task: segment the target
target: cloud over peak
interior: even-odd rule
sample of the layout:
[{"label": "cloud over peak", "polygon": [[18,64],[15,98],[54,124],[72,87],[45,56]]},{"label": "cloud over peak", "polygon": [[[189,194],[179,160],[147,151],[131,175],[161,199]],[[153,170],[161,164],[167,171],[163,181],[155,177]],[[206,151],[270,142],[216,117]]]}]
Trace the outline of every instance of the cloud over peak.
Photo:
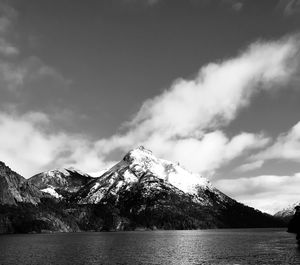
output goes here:
[{"label": "cloud over peak", "polygon": [[[143,144],[163,156],[179,160],[183,160],[183,149],[187,154],[191,154],[196,159],[192,163],[186,161],[193,171],[213,170],[219,167],[222,163],[216,162],[209,162],[207,167],[203,167],[209,159],[220,161],[226,161],[223,154],[215,151],[224,146],[231,141],[220,130],[228,125],[238,115],[239,111],[249,105],[253,96],[263,90],[268,92],[285,87],[298,69],[299,49],[299,36],[295,35],[275,41],[259,41],[252,44],[245,51],[240,53],[237,57],[224,60],[217,63],[211,63],[201,68],[193,80],[178,79],[165,91],[161,94],[144,102],[141,108],[134,118],[129,123],[127,132],[105,139],[99,142],[108,153],[117,148],[125,149],[129,148],[137,142]],[[241,147],[236,149],[237,155],[246,147],[240,141]],[[214,155],[204,155],[208,153]],[[256,135],[252,137],[261,137]]]},{"label": "cloud over peak", "polygon": [[[252,150],[258,150],[271,142],[269,137],[260,132],[243,132],[229,137],[224,131],[227,125],[236,118],[240,110],[248,106],[254,96],[262,91],[272,92],[273,90],[285,88],[297,70],[299,55],[299,35],[294,35],[275,41],[260,41],[250,45],[245,51],[239,53],[236,57],[212,63],[202,67],[193,79],[178,78],[165,92],[144,102],[139,110],[132,120],[128,122],[123,131],[108,138],[101,138],[96,141],[91,141],[86,136],[55,132],[47,129],[51,122],[51,117],[45,117],[39,120],[34,120],[25,114],[20,119],[11,113],[1,112],[1,139],[9,139],[1,143],[2,149],[0,160],[12,161],[13,157],[17,157],[20,173],[30,174],[30,168],[33,173],[48,166],[75,166],[85,171],[98,171],[103,166],[112,163],[106,159],[112,152],[121,151],[125,152],[138,145],[145,145],[160,157],[171,160],[178,161],[191,170],[203,174],[211,174],[232,160]],[[18,145],[12,144],[11,133],[13,127],[18,133]],[[40,159],[37,153],[45,153],[44,159]],[[33,116],[30,117],[44,117],[40,114]],[[7,87],[14,80],[8,80]]]}]

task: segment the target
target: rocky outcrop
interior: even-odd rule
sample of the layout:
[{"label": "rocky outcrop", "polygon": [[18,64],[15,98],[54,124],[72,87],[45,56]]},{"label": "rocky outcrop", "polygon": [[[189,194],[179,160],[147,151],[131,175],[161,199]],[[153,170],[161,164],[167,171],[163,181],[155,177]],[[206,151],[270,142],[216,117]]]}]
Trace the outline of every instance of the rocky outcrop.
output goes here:
[{"label": "rocky outcrop", "polygon": [[29,184],[24,177],[13,171],[7,166],[2,162],[0,160],[0,204],[16,205],[18,203],[30,203],[35,205],[39,203],[41,198],[46,196],[44,193],[34,186]]}]

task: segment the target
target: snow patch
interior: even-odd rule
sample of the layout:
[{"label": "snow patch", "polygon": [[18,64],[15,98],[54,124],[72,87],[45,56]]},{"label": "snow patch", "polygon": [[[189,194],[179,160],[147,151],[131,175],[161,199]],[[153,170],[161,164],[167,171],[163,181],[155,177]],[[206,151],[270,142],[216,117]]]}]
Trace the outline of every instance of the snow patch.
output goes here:
[{"label": "snow patch", "polygon": [[62,198],[62,196],[57,193],[54,188],[50,187],[43,189],[40,191],[47,193],[56,198]]}]

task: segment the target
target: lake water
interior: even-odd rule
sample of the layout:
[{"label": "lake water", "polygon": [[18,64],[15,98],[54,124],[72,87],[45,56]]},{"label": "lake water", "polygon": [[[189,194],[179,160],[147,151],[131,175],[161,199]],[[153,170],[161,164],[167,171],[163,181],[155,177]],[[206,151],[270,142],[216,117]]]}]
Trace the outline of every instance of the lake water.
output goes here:
[{"label": "lake water", "polygon": [[174,231],[109,232],[105,233],[72,233],[17,235],[0,235],[0,265],[17,264],[68,264],[72,265],[91,264],[167,264],[255,264],[300,264],[300,252],[296,244],[295,235],[287,233],[282,229],[222,229],[218,230]]}]

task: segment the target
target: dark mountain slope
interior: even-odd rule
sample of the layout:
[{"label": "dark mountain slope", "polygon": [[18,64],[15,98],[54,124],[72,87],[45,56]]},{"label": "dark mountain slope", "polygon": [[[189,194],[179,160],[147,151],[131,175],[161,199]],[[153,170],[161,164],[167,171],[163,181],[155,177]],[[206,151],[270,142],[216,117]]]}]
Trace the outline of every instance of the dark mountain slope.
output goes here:
[{"label": "dark mountain slope", "polygon": [[0,160],[0,204],[4,204],[15,205],[18,203],[30,203],[35,205],[39,203],[41,198],[45,196],[45,194],[35,187],[27,183],[26,179],[17,173],[13,171],[2,162]]}]

